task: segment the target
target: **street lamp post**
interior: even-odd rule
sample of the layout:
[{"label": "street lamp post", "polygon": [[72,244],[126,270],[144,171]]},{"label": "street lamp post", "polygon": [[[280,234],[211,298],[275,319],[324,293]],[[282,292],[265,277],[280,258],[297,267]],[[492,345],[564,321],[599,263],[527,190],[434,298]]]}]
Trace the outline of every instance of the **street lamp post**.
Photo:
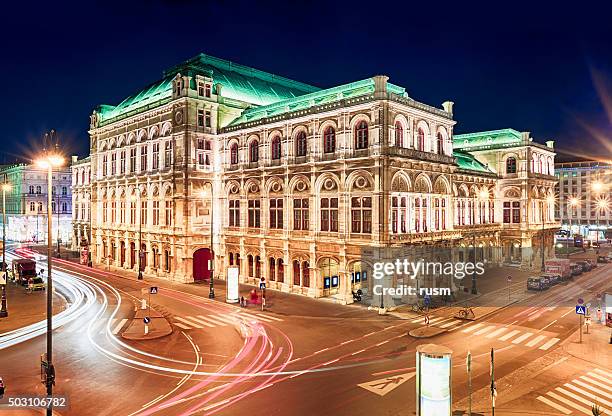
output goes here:
[{"label": "street lamp post", "polygon": [[[46,364],[46,382],[47,394],[50,398],[52,395],[55,376],[55,372],[52,359],[52,306],[53,289],[52,278],[52,178],[53,168],[63,165],[63,158],[59,155],[50,153],[49,149],[47,148],[43,157],[36,162],[42,168],[47,170],[47,271],[47,331],[46,335],[47,341]],[[52,416],[52,408],[48,406],[47,411],[48,416]],[[51,143],[47,143],[48,148]]]},{"label": "street lamp post", "polygon": [[4,274],[4,283],[2,286],[1,304],[0,313],[0,317],[7,317],[8,313],[6,291],[6,285],[8,281],[6,260],[5,256],[6,234],[6,208],[5,197],[6,191],[10,191],[11,187],[6,181],[2,186],[2,201],[3,221],[2,232],[3,230],[2,239],[2,271]]},{"label": "street lamp post", "polygon": [[579,201],[577,197],[571,197],[569,200],[568,212],[569,222],[569,230],[568,237],[566,241],[566,255],[568,259],[569,257],[569,239],[571,236],[572,229],[573,209],[574,208],[579,204]]},{"label": "street lamp post", "polygon": [[[214,211],[213,190],[213,186],[212,182],[207,183],[210,187],[210,264],[209,269],[210,273],[209,288],[209,299],[215,299],[214,284],[214,253],[213,249],[214,235]],[[205,191],[201,191],[201,197],[205,198],[207,195]]]},{"label": "street lamp post", "polygon": [[596,254],[599,254],[599,241],[600,219],[600,201],[602,201],[600,198],[601,192],[603,188],[603,184],[599,181],[594,183],[593,182],[592,189],[597,195],[596,195],[598,198],[597,205],[596,222],[597,220],[596,234],[595,232],[596,237],[596,241],[597,245],[596,250]]}]

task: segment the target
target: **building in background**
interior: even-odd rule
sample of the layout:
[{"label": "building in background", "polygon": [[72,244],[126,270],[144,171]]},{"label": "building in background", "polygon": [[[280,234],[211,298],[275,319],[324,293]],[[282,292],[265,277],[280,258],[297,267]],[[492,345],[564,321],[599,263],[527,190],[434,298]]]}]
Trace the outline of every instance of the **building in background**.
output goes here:
[{"label": "building in background", "polygon": [[551,141],[548,145],[536,144],[529,135],[511,129],[454,136],[453,102],[444,102],[440,109],[414,100],[403,87],[389,83],[387,76],[378,76],[323,90],[305,84],[202,54],[165,72],[163,78],[114,106],[101,105],[91,114],[91,163],[92,250],[94,263],[135,271],[139,262],[145,274],[185,282],[209,280],[208,260],[213,256],[215,277],[224,278],[226,267],[239,265],[241,281],[254,283],[263,275],[269,288],[316,297],[333,296],[344,302],[352,302],[351,289],[370,289],[372,282],[363,280],[361,251],[370,247],[459,247],[498,263],[509,262],[525,267],[539,267],[538,256],[551,254],[553,236],[558,224],[553,220],[554,154]]},{"label": "building in background", "polygon": [[[3,167],[0,171],[0,181],[6,180],[11,186],[11,190],[6,196],[7,222],[7,240],[11,241],[35,243],[47,241],[47,171],[43,170],[32,164],[18,164]],[[72,234],[72,206],[70,169],[66,167],[53,171],[52,182],[52,233],[53,239],[57,244],[57,238],[63,244],[69,244]]]},{"label": "building in background", "polygon": [[91,180],[91,172],[90,157],[79,160],[77,156],[72,156],[71,172],[72,212],[72,233],[71,246],[73,250],[81,250],[85,248],[88,252],[91,239]]},{"label": "building in background", "polygon": [[563,230],[569,230],[571,221],[571,235],[580,235],[589,240],[612,238],[612,162],[594,161],[582,161],[578,162],[559,163],[555,164],[555,175],[558,181],[557,193],[559,201],[556,211],[556,218],[561,222]]}]

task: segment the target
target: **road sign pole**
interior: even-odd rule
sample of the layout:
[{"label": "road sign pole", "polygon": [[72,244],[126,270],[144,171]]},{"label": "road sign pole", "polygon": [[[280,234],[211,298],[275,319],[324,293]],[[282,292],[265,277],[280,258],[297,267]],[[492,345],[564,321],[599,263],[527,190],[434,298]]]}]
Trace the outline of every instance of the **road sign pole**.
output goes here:
[{"label": "road sign pole", "polygon": [[466,362],[467,366],[468,380],[468,416],[472,416],[472,382],[471,361],[471,353],[472,352],[468,351]]},{"label": "road sign pole", "polygon": [[582,314],[579,315],[580,319],[580,332],[579,330],[580,334],[579,343],[582,343]]}]

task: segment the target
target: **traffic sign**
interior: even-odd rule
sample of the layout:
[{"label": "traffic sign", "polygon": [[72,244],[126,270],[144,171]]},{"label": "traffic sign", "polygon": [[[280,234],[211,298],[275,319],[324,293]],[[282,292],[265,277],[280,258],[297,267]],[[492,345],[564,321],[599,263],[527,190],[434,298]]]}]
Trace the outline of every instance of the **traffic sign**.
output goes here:
[{"label": "traffic sign", "polygon": [[585,319],[585,325],[590,325],[591,323],[591,318],[590,316],[586,316]]},{"label": "traffic sign", "polygon": [[578,298],[577,302],[580,306],[581,305],[584,303],[584,300],[581,298]]},{"label": "traffic sign", "polygon": [[149,324],[151,321],[150,317],[144,317],[143,320],[144,324]]},{"label": "traffic sign", "polygon": [[149,293],[152,294],[157,294],[158,292],[158,287],[154,286],[151,286],[149,289]]},{"label": "traffic sign", "polygon": [[512,276],[508,276],[507,279],[508,282],[511,282],[512,280]]},{"label": "traffic sign", "polygon": [[576,314],[582,315],[586,315],[586,307],[582,305],[576,305],[575,312],[576,310]]}]

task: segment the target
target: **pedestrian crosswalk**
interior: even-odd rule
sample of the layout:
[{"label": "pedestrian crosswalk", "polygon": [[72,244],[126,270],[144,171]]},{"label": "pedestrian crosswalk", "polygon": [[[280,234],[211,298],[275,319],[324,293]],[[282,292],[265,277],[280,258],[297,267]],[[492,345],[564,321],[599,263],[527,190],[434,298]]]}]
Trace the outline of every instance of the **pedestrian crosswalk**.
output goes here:
[{"label": "pedestrian crosswalk", "polygon": [[176,316],[173,317],[175,326],[182,329],[201,329],[218,327],[231,326],[238,324],[243,320],[252,320],[270,323],[283,321],[283,319],[262,313],[248,312],[241,311],[236,313],[223,315],[222,314],[200,315]]},{"label": "pedestrian crosswalk", "polygon": [[[560,340],[549,333],[535,332],[530,332],[524,329],[519,329],[504,325],[484,322],[468,322],[451,317],[434,317],[429,318],[429,326],[432,326],[445,329],[452,331],[456,330],[468,335],[480,336],[491,340],[495,339],[505,342],[509,342],[515,345],[523,345],[528,348],[535,348],[545,351],[550,349],[557,344]],[[412,323],[425,323],[424,317],[411,320]]]},{"label": "pedestrian crosswalk", "polygon": [[566,415],[577,415],[581,414],[592,415],[592,406],[597,403],[604,415],[612,415],[612,372],[595,368],[590,371],[561,386],[556,387],[542,395],[537,397],[537,400],[553,408],[559,412]]}]

